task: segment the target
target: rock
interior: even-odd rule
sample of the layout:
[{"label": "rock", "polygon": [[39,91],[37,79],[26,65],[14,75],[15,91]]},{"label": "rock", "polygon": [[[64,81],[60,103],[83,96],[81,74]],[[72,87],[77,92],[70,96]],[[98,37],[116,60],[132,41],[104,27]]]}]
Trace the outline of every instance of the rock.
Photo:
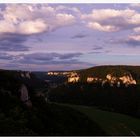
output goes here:
[{"label": "rock", "polygon": [[27,71],[25,75],[27,77],[25,78],[31,79],[29,71],[28,73]]},{"label": "rock", "polygon": [[25,77],[23,73],[21,73],[21,77],[24,78]]},{"label": "rock", "polygon": [[80,78],[80,77],[76,72],[72,72],[68,77],[68,83],[75,83],[79,82]]},{"label": "rock", "polygon": [[31,103],[30,99],[27,87],[25,86],[27,85],[22,84],[20,90],[20,99],[27,107],[31,108],[32,106],[32,101]]},{"label": "rock", "polygon": [[69,77],[68,79],[68,83],[74,83],[79,82],[80,77],[78,76],[74,76],[76,77]]}]

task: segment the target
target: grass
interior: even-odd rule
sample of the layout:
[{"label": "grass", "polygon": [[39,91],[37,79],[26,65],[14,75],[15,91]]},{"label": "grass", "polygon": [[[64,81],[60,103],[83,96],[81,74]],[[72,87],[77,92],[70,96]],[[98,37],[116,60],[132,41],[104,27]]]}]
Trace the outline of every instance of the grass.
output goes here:
[{"label": "grass", "polygon": [[80,112],[84,114],[91,120],[99,125],[105,133],[109,136],[139,136],[140,134],[140,120],[129,116],[117,113],[116,113],[105,111],[100,110],[94,107],[89,107],[85,106],[77,105],[61,104],[61,105],[69,107]]}]

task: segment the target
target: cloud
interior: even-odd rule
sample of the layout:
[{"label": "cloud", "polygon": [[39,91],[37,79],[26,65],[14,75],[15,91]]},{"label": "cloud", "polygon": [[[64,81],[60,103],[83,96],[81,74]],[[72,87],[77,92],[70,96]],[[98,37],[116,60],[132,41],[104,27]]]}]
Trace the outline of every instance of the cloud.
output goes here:
[{"label": "cloud", "polygon": [[47,31],[49,30],[49,26],[45,23],[45,21],[37,19],[38,20],[32,21],[25,21],[19,24],[19,31],[17,31],[21,34],[28,34],[26,35],[30,34],[28,35],[33,34],[34,34],[42,32]]},{"label": "cloud", "polygon": [[60,70],[64,70],[77,69],[92,66],[90,65],[94,65],[93,64],[86,62],[79,61],[78,58],[79,57],[83,54],[79,53],[68,53],[64,54],[56,53],[34,53],[30,54],[23,54],[15,56],[15,58],[13,62],[10,63],[12,64],[20,65],[19,69],[39,70],[48,69],[53,70],[51,69]]},{"label": "cloud", "polygon": [[14,61],[11,62],[11,64],[15,64],[19,66],[19,65],[21,66],[17,69],[36,70],[47,70],[45,69],[54,70],[67,70],[78,69],[88,67],[92,65],[94,64],[92,64],[87,62],[83,62],[77,59],[83,54],[79,53],[68,53],[64,54],[56,53],[33,53],[31,54],[23,54],[15,56],[14,57]]},{"label": "cloud", "polygon": [[79,38],[79,39],[84,38],[88,36],[87,34],[86,34],[81,33],[77,34],[71,37],[72,39],[76,39]]},{"label": "cloud", "polygon": [[0,50],[3,51],[28,51],[29,49],[29,47],[22,44],[27,40],[27,36],[15,34],[8,33],[10,34],[4,34],[0,36]]},{"label": "cloud", "polygon": [[6,53],[0,53],[0,60],[13,60],[14,57],[13,56]]},{"label": "cloud", "polygon": [[40,5],[42,4],[8,4],[10,5],[6,5],[6,7],[0,11],[0,15],[2,16],[0,20],[0,34],[7,33],[12,33],[29,35],[34,34],[45,32],[47,32],[64,26],[68,26],[74,23],[75,23],[75,16],[74,16],[71,14],[65,12],[60,13],[58,9],[51,7],[46,4]]},{"label": "cloud", "polygon": [[140,27],[136,27],[138,28],[134,28],[134,32],[139,33],[140,31]]},{"label": "cloud", "polygon": [[70,6],[66,5],[68,6],[60,5],[56,7],[55,10],[59,12],[69,12],[75,14],[73,15],[77,15],[81,14],[81,12],[79,8]]},{"label": "cloud", "polygon": [[140,3],[134,3],[129,5],[131,6],[129,7],[138,8],[140,7]]},{"label": "cloud", "polygon": [[56,13],[56,18],[57,26],[64,26],[73,24],[75,21],[75,19],[73,15],[69,14],[63,14],[65,13],[61,14],[63,13],[58,13],[57,15]]},{"label": "cloud", "polygon": [[49,64],[47,63],[52,64],[50,63],[54,64],[67,63],[76,62],[78,61],[74,58],[76,58],[82,55],[82,53],[69,53],[65,54],[53,53],[33,53],[31,54],[27,54],[22,56],[22,55],[20,56],[21,60],[20,58],[19,62],[24,63],[39,64]]},{"label": "cloud", "polygon": [[15,43],[11,44],[10,42],[6,43],[2,43],[4,44],[0,43],[0,50],[3,51],[14,51],[12,52],[19,51],[28,51],[29,49],[29,47],[23,45],[17,44],[13,44]]},{"label": "cloud", "polygon": [[94,50],[102,50],[104,48],[102,47],[97,45],[93,45],[95,46],[91,49]]},{"label": "cloud", "polygon": [[132,35],[128,37],[129,38],[124,41],[124,42],[128,44],[128,45],[135,46],[139,46],[140,44],[140,35]]},{"label": "cloud", "polygon": [[[36,34],[44,32],[49,32],[61,27],[68,26],[80,21],[81,23],[85,23],[87,27],[92,29],[95,30],[106,32],[116,32],[116,31],[132,29],[136,28],[140,26],[140,13],[134,9],[130,9],[130,8],[120,10],[112,9],[95,9],[93,10],[89,13],[81,13],[81,12],[78,8],[61,5],[52,6],[45,4],[8,4],[4,7],[6,8],[1,9],[0,14],[2,16],[0,19],[0,34],[7,33],[12,33],[28,35]],[[131,4],[130,7],[136,6],[134,3],[133,6]],[[78,36],[80,37],[78,38],[82,37],[84,36]]]},{"label": "cloud", "polygon": [[81,56],[83,54],[81,53],[69,53],[67,54],[63,54],[59,55],[59,59],[64,59],[62,60],[66,59],[70,59]]},{"label": "cloud", "polygon": [[13,71],[13,69],[17,70],[18,67],[19,69],[21,65],[20,64],[8,63],[9,64],[4,64],[3,68],[4,67],[7,69],[12,69]]},{"label": "cloud", "polygon": [[136,34],[138,35],[130,35],[125,39],[121,39],[115,40],[111,39],[110,42],[110,43],[115,44],[126,44],[132,47],[139,46],[140,44],[140,35]]},{"label": "cloud", "polygon": [[104,52],[99,51],[92,51],[87,54],[100,54]]},{"label": "cloud", "polygon": [[114,10],[116,9],[93,9],[91,13],[87,14],[83,14],[81,15],[81,19],[84,20],[85,23],[87,27],[92,28],[90,29],[106,32],[116,32],[116,31],[132,29],[136,28],[140,26],[140,13],[132,9]]},{"label": "cloud", "polygon": [[0,42],[3,42],[1,41],[6,42],[6,41],[9,42],[22,43],[26,41],[28,37],[24,35],[15,34],[11,33],[6,33],[8,34],[4,34],[0,35]]},{"label": "cloud", "polygon": [[89,54],[98,54],[107,53],[104,49],[104,48],[98,45],[94,45],[90,53],[89,51]]},{"label": "cloud", "polygon": [[112,25],[101,25],[100,23],[96,22],[89,22],[87,26],[88,27],[92,29],[95,29],[100,31],[109,32],[113,32],[118,30],[119,29]]}]

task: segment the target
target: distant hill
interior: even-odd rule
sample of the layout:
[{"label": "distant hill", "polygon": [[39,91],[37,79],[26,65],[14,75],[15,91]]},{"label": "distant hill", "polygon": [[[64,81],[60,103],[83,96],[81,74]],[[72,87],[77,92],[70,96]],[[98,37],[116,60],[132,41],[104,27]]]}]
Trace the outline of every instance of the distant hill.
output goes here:
[{"label": "distant hill", "polygon": [[139,83],[140,81],[140,66],[125,66],[119,65],[113,66],[109,65],[107,66],[98,66],[86,69],[80,70],[77,71],[83,79],[84,79],[89,76],[92,76],[101,78],[105,78],[107,74],[113,74],[115,76],[123,76],[125,74],[131,74],[135,80],[136,79]]},{"label": "distant hill", "polygon": [[[86,69],[79,70],[63,71],[51,71],[52,75],[49,75],[50,71],[48,72],[34,72],[37,78],[44,80],[47,80],[52,82],[61,83],[65,82],[70,75],[69,73],[74,73],[76,72],[80,77],[80,81],[83,82],[87,81],[87,77],[96,77],[104,79],[106,78],[107,74],[110,74],[114,76],[119,77],[126,75],[132,75],[132,76],[137,82],[137,84],[140,83],[140,66],[132,66],[118,65],[114,66],[110,65],[107,65],[103,66],[97,66]],[[64,74],[67,73],[69,74]]]}]

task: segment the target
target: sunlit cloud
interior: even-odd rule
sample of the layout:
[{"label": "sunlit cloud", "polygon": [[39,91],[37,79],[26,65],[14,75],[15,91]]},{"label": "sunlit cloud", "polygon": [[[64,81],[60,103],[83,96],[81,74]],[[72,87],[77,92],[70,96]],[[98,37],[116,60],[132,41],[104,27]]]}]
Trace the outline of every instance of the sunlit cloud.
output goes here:
[{"label": "sunlit cloud", "polygon": [[87,4],[1,4],[0,7],[0,67],[7,69],[38,70],[65,70],[85,68],[103,64],[132,64],[134,63],[140,65],[139,59],[140,45],[140,15],[139,4],[107,4],[109,5],[101,4],[90,4],[90,6]]},{"label": "sunlit cloud", "polygon": [[83,21],[84,19],[87,26],[88,27],[94,30],[97,30],[107,32],[114,32],[119,31],[128,30],[136,28],[140,26],[140,13],[132,9],[117,10],[115,9],[93,9],[91,13],[87,14],[83,14],[82,13],[81,18]]},{"label": "sunlit cloud", "polygon": [[34,5],[24,4],[17,4],[9,5],[11,4],[7,5],[6,5],[5,9],[1,10],[0,15],[2,16],[0,22],[0,33],[8,33],[25,34],[29,35],[30,34],[34,34],[38,33],[47,32],[57,28],[70,25],[74,23],[75,22],[75,18],[73,15],[66,13],[60,13],[59,11],[52,7],[47,5],[47,4],[42,5],[32,4]]}]

